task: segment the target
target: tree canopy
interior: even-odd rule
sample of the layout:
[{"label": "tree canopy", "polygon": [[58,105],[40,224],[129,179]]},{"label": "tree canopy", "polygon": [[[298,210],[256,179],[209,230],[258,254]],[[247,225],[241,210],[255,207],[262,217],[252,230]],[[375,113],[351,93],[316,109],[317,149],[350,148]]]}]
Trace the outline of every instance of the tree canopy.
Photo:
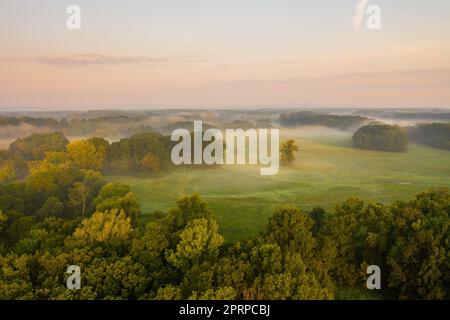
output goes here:
[{"label": "tree canopy", "polygon": [[366,125],[358,129],[353,136],[353,143],[354,147],[363,149],[394,152],[403,152],[407,150],[408,142],[408,137],[404,130],[397,125],[375,124],[369,124],[371,125]]}]

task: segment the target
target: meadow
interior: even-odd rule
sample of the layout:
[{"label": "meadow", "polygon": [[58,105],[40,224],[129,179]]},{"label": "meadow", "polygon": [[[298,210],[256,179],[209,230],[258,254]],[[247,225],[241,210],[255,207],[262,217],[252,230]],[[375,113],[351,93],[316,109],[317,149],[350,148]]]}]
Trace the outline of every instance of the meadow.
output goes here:
[{"label": "meadow", "polygon": [[294,165],[287,167],[282,167],[276,176],[260,176],[258,166],[241,165],[227,165],[217,168],[198,169],[194,168],[179,168],[156,175],[140,176],[108,176],[109,181],[117,181],[130,185],[132,190],[139,197],[144,218],[159,210],[166,211],[173,207],[179,197],[198,192],[206,201],[218,220],[221,231],[228,243],[254,235],[262,229],[275,208],[285,204],[292,204],[307,210],[317,206],[330,210],[338,203],[352,196],[368,201],[380,202],[386,204],[399,200],[410,200],[416,193],[434,187],[450,187],[450,152],[426,147],[410,143],[407,153],[394,153],[362,150],[351,147],[351,133],[317,127],[298,129],[281,129],[282,140],[293,138],[299,147]]}]

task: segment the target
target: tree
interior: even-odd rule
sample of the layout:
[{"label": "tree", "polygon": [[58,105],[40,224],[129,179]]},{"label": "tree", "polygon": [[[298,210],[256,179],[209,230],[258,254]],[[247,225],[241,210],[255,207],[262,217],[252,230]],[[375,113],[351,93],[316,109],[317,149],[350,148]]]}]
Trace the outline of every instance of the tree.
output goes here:
[{"label": "tree", "polygon": [[130,256],[124,256],[126,257],[107,259],[95,259],[85,270],[86,275],[84,280],[85,285],[91,287],[96,294],[96,298],[109,300],[116,299],[137,299],[143,296],[148,283],[147,273],[143,266],[134,262]]},{"label": "tree", "polygon": [[130,218],[126,216],[125,211],[116,209],[114,210],[94,213],[91,217],[83,220],[81,226],[76,229],[72,237],[68,239],[68,245],[75,247],[94,246],[103,246],[115,248],[120,248],[125,246],[130,240],[131,233],[133,230]]},{"label": "tree", "polygon": [[78,141],[74,141],[67,145],[67,151],[69,159],[79,168],[85,170],[93,170],[98,171],[103,165],[105,157],[105,153],[100,150],[97,150],[95,146],[91,143],[86,140],[80,140]]},{"label": "tree", "polygon": [[363,149],[396,152],[403,152],[407,150],[408,142],[408,138],[405,131],[397,125],[375,124],[370,124],[360,127],[355,133],[352,138],[354,147]]},{"label": "tree", "polygon": [[131,218],[133,225],[137,224],[137,220],[140,212],[140,207],[139,202],[136,196],[131,192],[129,186],[118,183],[108,183],[101,188],[99,195],[95,198],[94,202],[97,211],[103,211],[115,209],[119,209],[124,211],[127,216]]},{"label": "tree", "polygon": [[39,218],[43,220],[47,217],[62,217],[64,209],[64,205],[63,204],[57,197],[52,196],[47,199],[42,207],[37,211],[37,215]]},{"label": "tree", "polygon": [[25,254],[32,254],[38,252],[43,252],[45,251],[51,253],[59,252],[64,245],[64,240],[73,233],[79,222],[75,220],[70,220],[53,217],[48,217],[40,223],[33,225],[29,233],[17,243],[14,249],[15,252]]},{"label": "tree", "polygon": [[423,124],[418,124],[414,127],[408,128],[408,136],[411,141],[436,148],[442,148],[440,149],[450,150],[450,123],[425,123]]},{"label": "tree", "polygon": [[33,134],[27,137],[19,139],[14,142],[10,145],[9,150],[12,154],[16,154],[20,155],[23,159],[28,161],[33,160],[43,160],[47,152],[55,152],[64,151],[66,146],[69,142],[65,136],[58,132],[53,133],[45,134]]},{"label": "tree", "polygon": [[63,199],[66,195],[67,190],[77,179],[81,173],[75,168],[71,164],[67,159],[66,153],[61,152],[47,152],[45,158],[41,161],[35,161],[29,162],[29,168],[30,174],[26,181],[26,185],[30,193],[35,195],[36,197],[35,201],[42,204],[49,196],[54,195],[61,199]]},{"label": "tree", "polygon": [[10,224],[6,232],[9,238],[10,242],[10,243],[14,244],[26,236],[27,236],[30,231],[35,223],[35,218],[30,216],[26,216],[18,214],[14,219],[9,219],[11,223]]},{"label": "tree", "polygon": [[[154,169],[158,168],[157,163],[159,160],[159,169],[163,169],[172,165],[170,155],[172,148],[172,143],[170,140],[170,136],[164,136],[154,133],[144,133],[140,134],[136,134],[129,138],[123,139],[117,142],[113,142],[108,150],[108,155],[107,168],[113,171],[126,172],[133,172],[145,170],[145,171],[149,170],[148,164],[149,164],[148,160],[151,160],[151,168]],[[147,157],[150,153],[153,157]]]},{"label": "tree", "polygon": [[354,286],[356,282],[360,279],[359,274],[359,263],[355,246],[355,231],[358,227],[358,219],[364,206],[363,202],[356,198],[350,198],[343,203],[336,206],[334,212],[328,213],[325,220],[323,233],[328,238],[336,249],[336,254],[331,272],[338,285],[347,286]]},{"label": "tree", "polygon": [[427,191],[417,195],[416,199],[408,203],[398,202],[392,205],[392,213],[394,221],[393,235],[394,239],[393,244],[388,253],[387,262],[389,273],[388,285],[396,291],[400,299],[448,299],[450,295],[450,280],[449,271],[450,233],[450,194],[444,190],[438,191]]},{"label": "tree", "polygon": [[213,217],[212,212],[207,208],[207,204],[202,200],[198,194],[193,194],[192,196],[180,198],[177,202],[177,207],[171,210],[167,216],[163,221],[168,225],[171,232],[176,232],[184,228],[188,222],[197,219],[212,219]]},{"label": "tree", "polygon": [[16,176],[16,170],[14,164],[14,162],[10,160],[9,160],[2,163],[0,163],[0,184],[2,183],[9,182],[15,178]]},{"label": "tree", "polygon": [[205,291],[203,294],[199,295],[195,294],[188,298],[191,298],[189,299],[208,300],[235,300],[237,295],[236,290],[232,287],[227,287],[211,288]]},{"label": "tree", "polygon": [[167,285],[169,286],[159,288],[155,300],[181,300],[182,298],[182,293],[180,288],[176,286],[171,285]]},{"label": "tree", "polygon": [[8,220],[8,216],[5,214],[0,210],[0,233],[6,226],[6,224]]},{"label": "tree", "polygon": [[31,299],[35,298],[32,293],[33,291],[32,283],[29,279],[27,264],[28,256],[20,256],[11,252],[10,254],[4,256],[0,256],[0,300],[27,299],[25,298]]},{"label": "tree", "polygon": [[165,258],[165,252],[169,249],[170,237],[168,230],[163,224],[155,222],[150,222],[145,228],[142,235],[133,239],[130,250],[130,254],[134,261],[135,261],[144,267],[147,272],[148,288],[152,297],[155,296],[159,288],[171,282],[176,277],[176,273],[167,262]]},{"label": "tree", "polygon": [[177,245],[176,249],[171,251],[168,255],[167,259],[171,264],[180,269],[186,271],[195,265],[197,265],[206,260],[215,259],[217,256],[219,247],[223,244],[224,239],[218,232],[218,225],[214,220],[200,219],[196,219],[189,222],[180,234],[180,241]]},{"label": "tree", "polygon": [[103,155],[103,158],[107,154],[109,150],[110,144],[106,139],[97,137],[94,137],[87,140],[87,142],[88,142],[94,146],[98,154]]},{"label": "tree", "polygon": [[150,170],[152,172],[159,172],[160,170],[160,166],[161,166],[159,158],[151,153],[149,153],[145,155],[141,161],[141,165],[146,169]]},{"label": "tree", "polygon": [[290,165],[294,162],[295,158],[295,153],[299,150],[297,145],[296,145],[294,140],[291,139],[286,142],[282,143],[280,149],[281,159],[281,163],[286,165]]},{"label": "tree", "polygon": [[266,242],[273,243],[277,243],[282,249],[301,254],[303,261],[309,265],[312,265],[312,259],[315,251],[316,241],[312,234],[312,229],[314,222],[308,214],[295,207],[284,206],[277,209],[270,219],[268,224],[263,234]]},{"label": "tree", "polygon": [[[92,209],[92,202],[94,198],[98,193],[100,189],[104,184],[104,180],[101,174],[91,170],[89,170],[84,173],[84,177],[83,181],[79,181],[73,184],[73,185],[69,192],[68,206],[73,209],[84,218],[86,213]],[[102,208],[100,211],[104,211],[106,208]]]}]

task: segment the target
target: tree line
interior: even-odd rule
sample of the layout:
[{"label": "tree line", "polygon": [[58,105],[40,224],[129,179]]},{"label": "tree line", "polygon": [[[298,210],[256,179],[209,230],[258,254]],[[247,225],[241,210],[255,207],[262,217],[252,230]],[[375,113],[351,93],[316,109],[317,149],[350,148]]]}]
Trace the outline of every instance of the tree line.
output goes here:
[{"label": "tree line", "polygon": [[363,126],[356,131],[353,136],[353,146],[357,148],[382,151],[395,152],[405,152],[407,149],[409,141],[406,131],[397,125],[378,124],[376,123]]},{"label": "tree line", "polygon": [[284,126],[288,127],[303,126],[324,126],[337,129],[344,130],[348,130],[354,127],[361,125],[364,121],[368,120],[367,118],[355,115],[339,115],[323,114],[307,111],[299,111],[301,112],[285,113],[280,114],[279,119],[279,123]]},{"label": "tree line", "polygon": [[84,166],[105,173],[158,172],[171,166],[170,155],[172,144],[169,137],[154,133],[137,134],[119,141],[111,143],[103,138],[93,138],[71,142],[60,132],[45,134],[33,134],[27,137],[21,138],[12,143],[7,150],[0,150],[0,183],[25,178],[33,169],[36,163],[40,163],[44,160],[57,161],[53,159],[49,160],[49,157],[56,157],[63,154],[70,155]]},{"label": "tree line", "polygon": [[413,127],[408,128],[408,135],[410,140],[417,143],[432,147],[441,149],[450,150],[450,123],[427,123],[425,124],[419,124]]}]

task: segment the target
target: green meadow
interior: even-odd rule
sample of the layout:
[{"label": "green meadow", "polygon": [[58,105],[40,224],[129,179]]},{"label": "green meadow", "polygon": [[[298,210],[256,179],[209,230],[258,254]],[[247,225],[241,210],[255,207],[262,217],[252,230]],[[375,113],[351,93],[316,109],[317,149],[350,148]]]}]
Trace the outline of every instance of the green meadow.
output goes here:
[{"label": "green meadow", "polygon": [[143,215],[148,216],[155,211],[160,210],[166,211],[174,206],[177,199],[184,195],[199,193],[217,217],[221,230],[227,241],[240,240],[255,234],[261,230],[276,207],[285,204],[292,204],[307,210],[319,205],[330,211],[338,203],[353,196],[369,201],[379,202],[387,204],[397,200],[409,200],[418,192],[434,187],[450,187],[450,152],[411,144],[406,153],[392,153],[352,149],[350,133],[322,128],[289,129],[281,129],[282,139],[294,138],[299,148],[294,165],[287,167],[282,167],[276,176],[260,176],[258,166],[225,165],[219,168],[198,169],[194,168],[178,168],[169,172],[146,176],[108,176],[109,181],[118,181],[128,184],[140,199]]}]

